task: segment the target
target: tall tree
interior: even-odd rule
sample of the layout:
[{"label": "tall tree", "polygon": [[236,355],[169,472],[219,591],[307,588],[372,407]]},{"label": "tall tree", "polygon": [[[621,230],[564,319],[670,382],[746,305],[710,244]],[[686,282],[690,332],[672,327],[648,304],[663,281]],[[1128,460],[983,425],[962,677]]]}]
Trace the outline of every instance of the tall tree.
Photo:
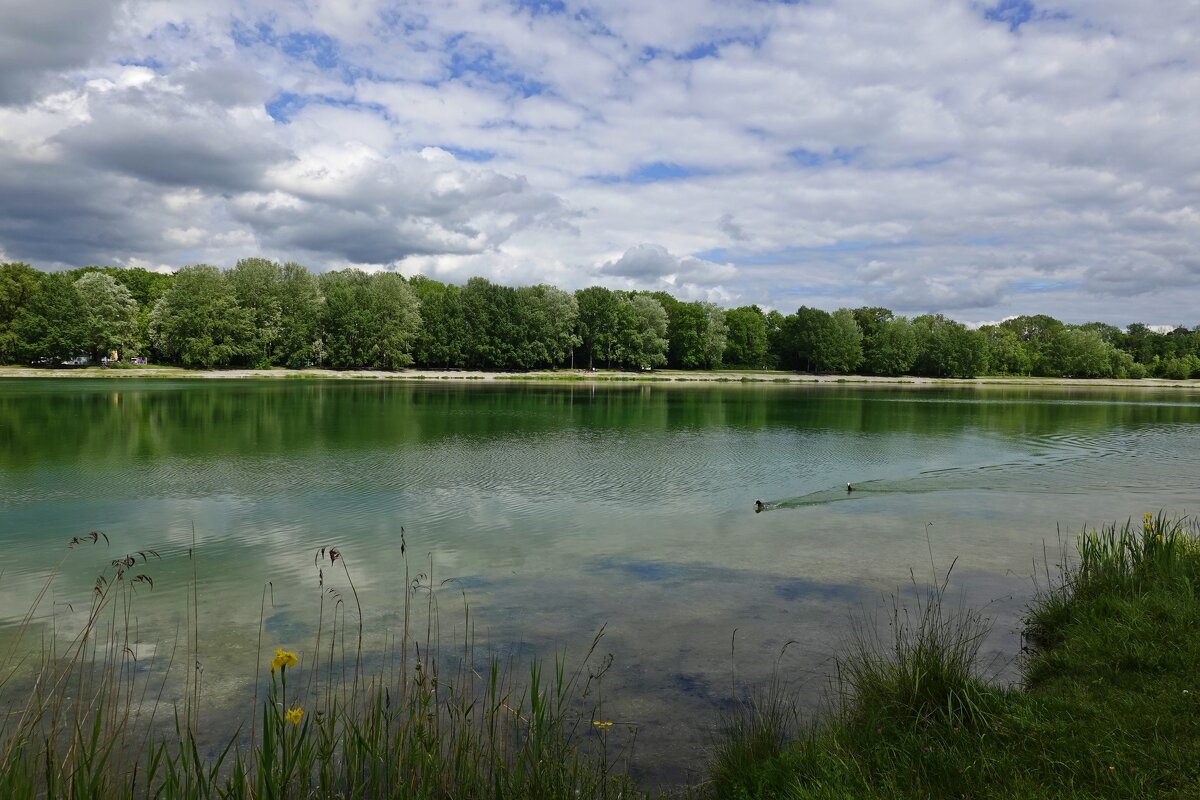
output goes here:
[{"label": "tall tree", "polygon": [[465,366],[466,324],[461,299],[461,290],[457,285],[443,283],[419,275],[413,277],[410,281],[418,297],[422,321],[422,327],[414,347],[414,357],[417,363],[423,366],[448,368]]},{"label": "tall tree", "polygon": [[98,361],[112,351],[120,353],[135,344],[137,329],[137,304],[128,289],[109,275],[101,272],[92,272],[75,280],[74,285],[80,297],[82,314],[79,319],[83,345],[93,361]]},{"label": "tall tree", "polygon": [[228,366],[245,354],[246,342],[253,338],[253,325],[249,313],[238,304],[233,288],[223,272],[210,265],[198,265],[185,268],[176,273],[172,286],[157,302],[151,316],[150,331],[157,350],[166,358],[189,368],[211,369]]},{"label": "tall tree", "polygon": [[658,299],[646,294],[620,292],[618,296],[618,316],[621,321],[620,328],[619,358],[622,364],[632,369],[660,367],[666,364],[669,342],[667,337],[669,324],[667,313]]},{"label": "tall tree", "polygon": [[369,367],[371,339],[375,332],[371,304],[370,276],[361,270],[345,269],[323,273],[318,280],[325,300],[321,326],[326,362],[335,369],[352,369]]},{"label": "tall tree", "polygon": [[374,274],[370,281],[372,310],[376,326],[374,347],[371,351],[370,365],[379,369],[396,370],[413,364],[412,351],[421,327],[418,298],[412,288],[400,274],[388,272]]},{"label": "tall tree", "polygon": [[541,366],[549,366],[551,361],[551,322],[547,305],[544,300],[544,295],[538,287],[526,286],[507,291],[512,292],[510,311],[505,320],[513,337],[513,361],[508,366],[524,369],[530,369]]},{"label": "tall tree", "polygon": [[914,370],[916,374],[934,377],[972,378],[987,370],[986,350],[987,346],[985,337],[977,331],[970,330],[960,323],[950,320],[939,314],[918,316],[913,321],[918,343],[918,355]]},{"label": "tall tree", "polygon": [[323,362],[324,350],[320,335],[320,326],[324,308],[324,299],[318,279],[304,266],[290,262],[282,267],[278,288],[279,310],[279,332],[275,348],[276,362],[291,368],[301,368]]},{"label": "tall tree", "polygon": [[845,374],[853,372],[863,361],[862,334],[851,310],[843,308],[837,310],[830,315],[827,335],[820,344],[816,357],[819,371]]},{"label": "tall tree", "polygon": [[42,274],[29,265],[18,262],[0,263],[0,363],[14,363],[23,357],[24,343],[18,330],[18,319],[23,314],[28,314],[34,298],[41,290],[43,284]]},{"label": "tall tree", "polygon": [[14,321],[15,338],[19,348],[17,355],[22,360],[34,361],[46,359],[56,363],[79,355],[87,349],[82,323],[85,313],[82,297],[69,273],[39,273],[39,288],[29,298],[27,306],[19,311]]},{"label": "tall tree", "polygon": [[917,358],[917,336],[910,321],[904,316],[892,318],[882,323],[874,330],[871,347],[865,356],[866,369],[870,374],[892,376],[903,375],[911,370]]},{"label": "tall tree", "polygon": [[1066,372],[1066,360],[1065,340],[1063,336],[1064,326],[1062,322],[1046,315],[1027,315],[1012,318],[1000,323],[1000,327],[1006,328],[1014,332],[1020,341],[1030,361],[1030,369],[1033,374],[1043,376],[1060,376]]},{"label": "tall tree", "polygon": [[276,262],[261,258],[248,258],[239,260],[227,276],[238,303],[248,313],[252,328],[252,335],[244,345],[244,356],[251,367],[266,368],[277,362],[276,349],[282,326],[281,286],[283,274],[283,267]]},{"label": "tall tree", "polygon": [[725,318],[727,329],[727,342],[722,361],[726,364],[759,369],[766,366],[768,350],[767,317],[756,304],[737,308],[726,311]]},{"label": "tall tree", "polygon": [[786,366],[811,372],[819,370],[822,363],[820,353],[826,341],[833,336],[832,321],[829,314],[821,309],[802,306],[795,313],[785,318],[781,335]]},{"label": "tall tree", "polygon": [[544,310],[547,337],[546,348],[550,361],[550,366],[554,368],[569,362],[581,341],[578,331],[579,312],[578,303],[574,295],[550,285],[543,284],[533,287],[535,294],[539,296]]},{"label": "tall tree", "polygon": [[1023,343],[1014,328],[997,325],[986,325],[979,329],[987,344],[989,367],[996,373],[1006,375],[1030,375],[1032,368],[1032,361]]},{"label": "tall tree", "polygon": [[595,361],[603,361],[606,366],[611,366],[616,355],[619,341],[618,320],[618,300],[613,291],[601,286],[594,286],[576,291],[575,295],[579,315],[578,320],[582,354],[586,359],[589,368],[593,367]]},{"label": "tall tree", "polygon": [[524,366],[527,359],[525,331],[519,331],[516,317],[517,294],[515,289],[495,284],[481,277],[472,277],[462,289],[461,298],[466,327],[465,350],[468,367],[480,369],[494,368],[509,369]]}]

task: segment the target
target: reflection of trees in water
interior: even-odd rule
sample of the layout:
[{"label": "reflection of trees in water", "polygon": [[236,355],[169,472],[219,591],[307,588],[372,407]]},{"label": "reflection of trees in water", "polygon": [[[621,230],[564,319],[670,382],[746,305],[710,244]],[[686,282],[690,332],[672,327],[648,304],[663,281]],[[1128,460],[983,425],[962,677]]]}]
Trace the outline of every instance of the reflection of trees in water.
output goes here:
[{"label": "reflection of trees in water", "polygon": [[1166,404],[1181,397],[1163,393],[993,388],[913,389],[845,387],[703,387],[638,384],[603,386],[585,384],[513,386],[403,382],[370,383],[301,381],[129,384],[32,381],[12,384],[0,394],[0,422],[6,434],[6,459],[11,468],[63,461],[104,464],[130,459],[198,458],[248,454],[265,455],[334,450],[390,449],[443,439],[478,440],[563,431],[701,431],[715,427],[754,430],[824,430],[877,434],[900,433],[942,436],[968,431],[1023,437],[1197,421],[1200,405]]}]

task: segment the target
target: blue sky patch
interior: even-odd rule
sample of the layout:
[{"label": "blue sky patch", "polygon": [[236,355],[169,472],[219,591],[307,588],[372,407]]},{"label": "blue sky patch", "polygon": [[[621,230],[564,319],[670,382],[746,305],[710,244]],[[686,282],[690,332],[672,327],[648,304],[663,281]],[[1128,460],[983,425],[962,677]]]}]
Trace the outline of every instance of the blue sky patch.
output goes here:
[{"label": "blue sky patch", "polygon": [[473,48],[468,46],[458,47],[465,42],[465,37],[459,35],[447,40],[447,49],[451,51],[447,66],[450,79],[480,78],[490,83],[504,85],[519,93],[526,98],[546,93],[549,88],[546,84],[528,77],[498,60],[494,51],[489,48]]},{"label": "blue sky patch", "polygon": [[846,165],[855,160],[862,153],[862,148],[847,148],[837,147],[828,153],[820,153],[803,148],[797,148],[788,152],[787,156],[802,167],[818,167],[833,164]]},{"label": "blue sky patch", "polygon": [[388,116],[387,110],[384,106],[374,103],[363,103],[351,98],[342,98],[323,95],[307,95],[282,91],[265,104],[265,110],[275,121],[286,124],[301,110],[307,106],[315,104],[335,107],[350,108],[370,111],[384,118]]},{"label": "blue sky patch", "polygon": [[1002,22],[1009,26],[1010,31],[1017,31],[1021,26],[1035,17],[1035,6],[1028,0],[1001,0],[984,11],[985,18],[991,21]]},{"label": "blue sky patch", "polygon": [[715,57],[718,53],[718,46],[716,42],[709,41],[697,44],[685,52],[681,54],[680,60],[698,60],[711,57]]},{"label": "blue sky patch", "polygon": [[282,92],[266,103],[265,108],[268,114],[277,122],[288,123],[296,112],[308,104],[308,100],[305,96],[289,92]]},{"label": "blue sky patch", "polygon": [[144,67],[159,72],[163,71],[164,65],[158,60],[152,57],[137,59],[120,59],[115,62],[120,66],[133,67]]},{"label": "blue sky patch", "polygon": [[697,167],[693,167],[667,162],[653,162],[648,164],[642,165],[624,175],[612,174],[587,176],[590,181],[605,184],[645,184],[710,175],[712,171]]},{"label": "blue sky patch", "polygon": [[260,21],[251,26],[235,20],[231,30],[231,37],[238,46],[251,47],[261,44],[275,48],[293,61],[306,61],[324,70],[334,70],[341,66],[339,46],[334,38],[325,34],[313,32],[294,32],[279,36],[270,24]]},{"label": "blue sky patch", "polygon": [[563,14],[567,11],[565,3],[560,0],[512,0],[513,6],[518,9],[527,12],[533,17],[559,14]]},{"label": "blue sky patch", "polygon": [[494,151],[478,149],[460,148],[444,145],[438,146],[447,152],[452,154],[457,160],[475,163],[485,163],[495,158],[496,154]]},{"label": "blue sky patch", "polygon": [[308,61],[322,69],[330,70],[338,67],[339,63],[338,45],[334,39],[328,35],[315,33],[291,33],[281,39],[278,46],[281,52],[294,60]]}]

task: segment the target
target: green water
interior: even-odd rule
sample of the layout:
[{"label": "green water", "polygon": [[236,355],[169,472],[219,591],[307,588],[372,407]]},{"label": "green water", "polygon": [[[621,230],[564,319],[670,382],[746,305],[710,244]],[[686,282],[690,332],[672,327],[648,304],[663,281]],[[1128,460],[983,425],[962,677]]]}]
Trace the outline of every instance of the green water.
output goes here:
[{"label": "green water", "polygon": [[[449,639],[468,602],[477,646],[505,654],[580,654],[605,624],[601,650],[614,656],[605,684],[606,714],[638,728],[638,758],[648,778],[672,780],[699,764],[717,713],[743,682],[762,679],[776,663],[816,703],[853,614],[888,604],[888,594],[931,579],[930,552],[939,571],[957,559],[950,583],[964,602],[986,607],[997,623],[985,651],[989,670],[1002,680],[1015,676],[1020,611],[1033,590],[1034,566],[1082,527],[1151,512],[1192,513],[1200,479],[1200,393],[1184,390],[617,385],[514,385],[411,382],[14,380],[0,383],[0,626],[16,625],[73,536],[104,530],[113,545],[76,547],[38,615],[42,621],[86,601],[95,574],[119,553],[156,550],[143,571],[154,576],[153,601],[138,597],[144,653],[167,648],[181,625],[193,567],[198,575],[205,690],[215,702],[237,706],[252,676],[264,587],[270,582],[264,641],[304,649],[311,641],[319,585],[313,557],[323,545],[341,549],[360,594],[375,648],[394,619],[407,574],[433,570],[443,621]],[[772,509],[755,515],[752,503],[761,497]]]}]

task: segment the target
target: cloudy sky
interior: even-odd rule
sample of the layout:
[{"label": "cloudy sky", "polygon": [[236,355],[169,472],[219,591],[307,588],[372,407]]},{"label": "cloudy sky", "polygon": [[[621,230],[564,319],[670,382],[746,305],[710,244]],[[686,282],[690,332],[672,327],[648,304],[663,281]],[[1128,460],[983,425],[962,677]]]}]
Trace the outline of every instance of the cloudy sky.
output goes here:
[{"label": "cloudy sky", "polygon": [[294,0],[0,0],[0,257],[51,269],[95,263],[168,268],[262,255],[323,270],[354,265],[461,282],[477,274],[511,285],[546,282],[570,289],[598,283],[615,288],[664,288],[680,297],[779,308],[884,305],[903,313],[939,312],[973,323],[1023,313],[1048,313],[1069,321],[1200,323],[1200,3],[1195,0],[997,0],[815,0],[805,3],[752,0]]}]

